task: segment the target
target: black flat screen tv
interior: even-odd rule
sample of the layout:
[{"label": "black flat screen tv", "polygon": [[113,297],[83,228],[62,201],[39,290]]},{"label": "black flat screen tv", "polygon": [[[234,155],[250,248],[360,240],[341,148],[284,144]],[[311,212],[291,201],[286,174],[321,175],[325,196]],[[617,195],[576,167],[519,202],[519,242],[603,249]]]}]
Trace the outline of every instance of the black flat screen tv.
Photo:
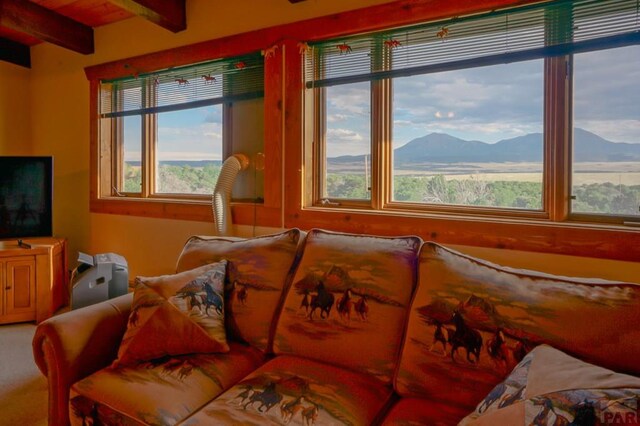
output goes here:
[{"label": "black flat screen tv", "polygon": [[52,236],[52,231],[53,164],[53,157],[37,156],[0,156],[0,240],[4,239]]}]

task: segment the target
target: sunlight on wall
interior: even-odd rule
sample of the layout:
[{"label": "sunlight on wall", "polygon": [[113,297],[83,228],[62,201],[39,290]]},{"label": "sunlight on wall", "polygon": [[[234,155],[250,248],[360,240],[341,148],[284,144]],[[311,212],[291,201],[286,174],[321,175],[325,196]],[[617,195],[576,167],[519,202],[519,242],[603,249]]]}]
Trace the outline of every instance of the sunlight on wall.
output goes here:
[{"label": "sunlight on wall", "polygon": [[26,155],[31,154],[32,149],[31,133],[30,96],[30,70],[10,63],[0,62],[0,155]]},{"label": "sunlight on wall", "polygon": [[558,275],[589,278],[594,277],[610,280],[636,283],[640,282],[640,263],[614,260],[551,254],[504,249],[475,247],[458,245],[445,245],[466,254],[499,264],[515,268],[528,269]]},{"label": "sunlight on wall", "polygon": [[[55,159],[54,204],[54,234],[68,239],[70,266],[74,266],[78,250],[92,254],[114,252],[123,255],[129,263],[130,277],[171,273],[184,243],[190,235],[209,235],[213,233],[213,223],[158,219],[89,213],[89,84],[84,73],[84,67],[276,25],[387,2],[390,0],[310,0],[294,5],[285,0],[239,0],[235,2],[214,2],[210,0],[187,0],[188,30],[174,34],[139,18],[134,18],[95,29],[95,54],[85,56],[45,43],[32,47],[32,71],[0,62],[0,155],[15,154],[53,155]],[[542,265],[549,272],[580,275],[580,266],[586,263],[611,271],[619,270],[620,275],[603,277],[621,279],[638,275],[639,271],[628,262],[603,261],[591,264],[592,260],[575,259],[576,271],[561,269],[562,256],[472,248],[463,251],[501,263],[518,267],[531,267]],[[244,237],[274,232],[278,229],[235,226],[235,234]],[[595,266],[588,274],[603,276]]]},{"label": "sunlight on wall", "polygon": [[[12,140],[31,137],[34,154],[53,155],[55,159],[54,196],[54,234],[68,239],[70,266],[74,266],[78,250],[90,253],[115,252],[127,257],[132,274],[149,275],[172,272],[179,252],[187,237],[193,234],[212,234],[213,228],[210,223],[153,219],[112,215],[93,214],[89,213],[89,85],[83,70],[88,66],[286,23],[387,2],[390,0],[311,0],[295,5],[285,0],[241,0],[234,2],[213,2],[209,0],[187,0],[188,30],[174,34],[140,18],[134,18],[95,29],[95,54],[81,55],[44,42],[32,48],[31,93],[27,96],[29,84],[26,76],[20,77],[25,81],[12,87],[12,95],[0,97],[0,118],[20,114],[21,107],[25,118],[0,141],[0,153],[4,153],[5,146],[13,147]],[[21,92],[26,105],[17,108],[12,104]],[[0,90],[4,90],[4,74],[11,76],[2,66],[0,70]],[[0,135],[7,132],[5,122],[0,124]],[[10,109],[14,110],[11,115],[5,112]],[[30,121],[27,111],[31,108]],[[28,131],[30,124],[32,129],[30,136]]]}]

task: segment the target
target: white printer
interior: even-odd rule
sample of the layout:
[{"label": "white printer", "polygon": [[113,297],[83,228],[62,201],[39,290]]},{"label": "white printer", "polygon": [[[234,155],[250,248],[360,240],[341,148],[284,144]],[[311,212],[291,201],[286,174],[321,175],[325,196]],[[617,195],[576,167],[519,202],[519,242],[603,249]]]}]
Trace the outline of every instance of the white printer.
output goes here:
[{"label": "white printer", "polygon": [[128,293],[128,267],[126,259],[118,254],[110,253],[100,254],[93,256],[80,252],[78,258],[79,265],[72,273],[72,286],[71,309],[76,309],[107,300]]}]

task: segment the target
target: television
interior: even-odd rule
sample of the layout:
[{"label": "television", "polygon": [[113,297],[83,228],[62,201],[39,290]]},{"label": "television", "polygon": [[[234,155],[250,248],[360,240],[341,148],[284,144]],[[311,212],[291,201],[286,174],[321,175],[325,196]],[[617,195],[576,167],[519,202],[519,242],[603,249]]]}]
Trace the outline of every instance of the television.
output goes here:
[{"label": "television", "polygon": [[52,236],[52,209],[53,187],[53,159],[49,156],[0,156],[0,240],[4,239]]}]

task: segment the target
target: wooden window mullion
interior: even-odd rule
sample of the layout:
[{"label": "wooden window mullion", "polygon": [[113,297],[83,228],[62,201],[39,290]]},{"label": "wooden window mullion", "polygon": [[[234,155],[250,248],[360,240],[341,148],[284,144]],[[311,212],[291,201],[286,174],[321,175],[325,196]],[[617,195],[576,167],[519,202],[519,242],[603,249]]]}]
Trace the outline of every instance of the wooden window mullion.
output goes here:
[{"label": "wooden window mullion", "polygon": [[[156,114],[142,114],[142,181],[141,196],[146,199],[155,192],[156,159],[157,137],[157,123]],[[156,95],[155,85],[147,85],[143,87],[143,96],[145,106],[155,106],[155,93]]]},{"label": "wooden window mullion", "polygon": [[572,92],[570,71],[571,58],[567,56],[548,58],[545,62],[545,96],[544,133],[545,137],[544,172],[544,186],[545,208],[548,212],[551,221],[563,221],[568,219],[571,189],[570,182],[570,175],[572,128],[570,101]]}]

